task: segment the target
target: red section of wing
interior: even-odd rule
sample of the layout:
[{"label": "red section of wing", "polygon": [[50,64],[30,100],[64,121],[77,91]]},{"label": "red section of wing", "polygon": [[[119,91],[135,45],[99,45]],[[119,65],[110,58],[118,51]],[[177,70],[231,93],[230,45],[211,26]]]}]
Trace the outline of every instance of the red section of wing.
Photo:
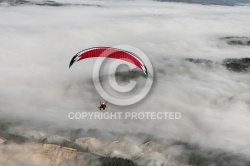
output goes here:
[{"label": "red section of wing", "polygon": [[99,57],[103,57],[117,59],[123,60],[133,64],[136,66],[145,73],[146,77],[148,75],[146,66],[145,66],[141,60],[136,57],[133,53],[122,50],[116,48],[106,47],[94,47],[96,48],[92,48],[84,50],[80,52],[73,57],[70,62],[69,67],[70,68],[74,63],[83,59],[90,58]]},{"label": "red section of wing", "polygon": [[78,54],[77,58],[78,60],[76,61],[79,61],[83,59],[97,57],[104,57],[109,58],[120,59],[128,62],[133,64],[142,70],[143,70],[142,66],[143,66],[142,62],[139,61],[135,56],[128,52],[121,50],[113,48],[105,47],[101,47],[99,48],[94,48],[85,50],[79,53]]}]

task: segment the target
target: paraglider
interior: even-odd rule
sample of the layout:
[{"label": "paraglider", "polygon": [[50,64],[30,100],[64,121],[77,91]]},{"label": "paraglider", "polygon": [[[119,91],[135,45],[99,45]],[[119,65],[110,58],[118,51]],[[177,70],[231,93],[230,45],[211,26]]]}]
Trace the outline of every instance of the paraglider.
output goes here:
[{"label": "paraglider", "polygon": [[100,100],[100,106],[98,107],[100,111],[101,109],[105,110],[107,106],[107,104],[106,106],[107,102],[101,102]]},{"label": "paraglider", "polygon": [[[135,54],[131,52],[116,48],[108,47],[92,47],[94,48],[89,48],[81,51],[76,54],[71,60],[69,65],[69,69],[75,63],[85,59],[92,58],[99,58],[116,59],[127,62],[135,66],[139,71],[134,69],[129,71],[129,72],[136,73],[137,76],[142,75],[146,78],[148,77],[148,72],[146,67],[143,61]],[[100,110],[105,110],[107,107],[107,102],[100,102],[100,105],[96,107]],[[95,63],[98,64],[99,66],[99,63]]]},{"label": "paraglider", "polygon": [[144,64],[136,55],[130,52],[116,48],[108,47],[94,47],[92,48],[86,49],[78,53],[70,60],[69,69],[74,63],[84,59],[91,58],[96,58],[101,57],[106,58],[110,58],[122,60],[133,64],[142,71],[145,75],[146,76],[148,75],[146,66]]}]

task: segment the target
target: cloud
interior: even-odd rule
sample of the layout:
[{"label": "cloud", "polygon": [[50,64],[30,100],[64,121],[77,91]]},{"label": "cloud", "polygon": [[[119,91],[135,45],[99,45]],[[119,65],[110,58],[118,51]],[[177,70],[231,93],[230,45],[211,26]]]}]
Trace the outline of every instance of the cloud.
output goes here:
[{"label": "cloud", "polygon": [[[0,64],[1,68],[0,87],[0,113],[2,117],[12,117],[28,120],[29,127],[42,128],[48,123],[52,125],[45,130],[56,128],[68,129],[72,128],[99,129],[137,133],[144,132],[168,139],[174,139],[199,144],[205,147],[218,148],[239,153],[250,154],[248,146],[250,129],[249,130],[250,90],[249,85],[250,79],[249,74],[230,72],[216,62],[210,66],[183,61],[182,58],[204,58],[219,62],[226,58],[236,58],[249,57],[249,48],[242,46],[230,46],[219,38],[229,36],[250,36],[249,22],[250,6],[205,6],[194,4],[165,3],[145,0],[145,1],[92,1],[103,7],[87,6],[74,6],[54,7],[22,5],[12,7],[0,6]],[[125,108],[109,105],[109,111],[177,111],[182,113],[182,119],[177,121],[165,120],[115,120],[111,121],[103,120],[84,120],[72,121],[68,120],[68,113],[72,111],[96,111],[96,105],[99,101],[100,97],[94,88],[92,81],[92,72],[93,60],[87,60],[79,63],[69,70],[68,65],[71,58],[79,51],[86,48],[96,46],[113,46],[122,44],[127,44],[137,47],[145,52],[152,61],[156,76],[153,90],[147,98],[137,105]]]}]

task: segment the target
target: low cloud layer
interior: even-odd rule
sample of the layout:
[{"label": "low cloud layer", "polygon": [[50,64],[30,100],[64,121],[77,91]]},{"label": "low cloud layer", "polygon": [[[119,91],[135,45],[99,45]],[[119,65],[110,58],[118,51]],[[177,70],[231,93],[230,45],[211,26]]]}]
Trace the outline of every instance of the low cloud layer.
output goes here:
[{"label": "low cloud layer", "polygon": [[[103,7],[89,6],[68,6],[60,7],[24,5],[16,6],[0,6],[0,66],[1,71],[0,84],[0,115],[4,118],[13,117],[19,119],[25,119],[29,127],[51,130],[55,128],[68,129],[82,128],[87,129],[103,129],[117,132],[146,133],[158,136],[162,138],[180,140],[186,142],[195,143],[208,148],[217,148],[249,155],[250,124],[249,120],[250,112],[250,77],[249,73],[237,73],[229,71],[219,63],[226,58],[238,58],[249,57],[249,47],[229,45],[220,38],[231,36],[242,37],[250,37],[249,6],[203,6],[198,4],[166,3],[154,1],[139,1],[86,1],[86,3],[99,5]],[[67,65],[74,54],[83,49],[95,46],[114,46],[127,43],[144,51],[152,61],[156,76],[153,89],[147,97],[138,105],[122,108],[109,104],[109,111],[167,111],[182,112],[182,120],[68,120],[68,113],[72,111],[96,111],[96,105],[99,101],[100,97],[94,88],[92,81],[92,72],[93,60],[82,61],[69,70]],[[217,63],[209,65],[189,63],[182,58],[197,58],[210,59]],[[83,3],[78,0],[74,3]]]},{"label": "low cloud layer", "polygon": [[248,0],[226,0],[228,1],[222,0],[160,0],[158,1],[167,2],[173,2],[188,3],[196,4],[209,5],[224,5],[228,6],[241,5],[245,3],[250,3],[250,1]]}]

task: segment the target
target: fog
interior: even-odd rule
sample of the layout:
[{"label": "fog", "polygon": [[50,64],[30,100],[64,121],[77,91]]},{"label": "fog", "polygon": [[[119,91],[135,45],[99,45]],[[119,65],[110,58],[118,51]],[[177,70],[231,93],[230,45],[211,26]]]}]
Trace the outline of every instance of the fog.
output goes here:
[{"label": "fog", "polygon": [[[250,9],[249,5],[235,6],[219,6],[195,4],[175,3],[143,0],[133,1],[116,1],[112,0],[96,1],[63,1],[59,2],[76,4],[61,7],[41,6],[26,4],[12,6],[5,2],[0,3],[0,95],[0,112],[1,118],[11,118],[20,119],[31,128],[46,131],[55,128],[67,130],[76,128],[108,130],[118,132],[145,133],[168,139],[180,140],[184,142],[195,143],[203,147],[221,149],[249,155],[250,127],[249,117],[250,113],[250,73],[238,73],[229,71],[219,63],[224,59],[249,57],[250,48],[246,46],[231,46],[219,38],[230,36],[250,37],[249,21]],[[113,46],[125,44],[139,48],[149,57],[153,65],[155,73],[155,78],[152,90],[146,98],[139,103],[132,106],[124,107],[109,105],[108,111],[112,112],[119,111],[169,111],[182,113],[182,118],[178,120],[68,120],[68,112],[96,111],[96,105],[101,98],[96,91],[92,82],[92,68],[95,60],[81,61],[69,70],[68,65],[72,57],[78,52],[86,48],[97,46]],[[215,61],[211,65],[191,63],[183,60],[185,58],[194,58],[209,59]],[[88,4],[82,7],[78,4]]]},{"label": "fog", "polygon": [[222,0],[160,0],[158,1],[167,2],[175,2],[190,3],[198,4],[207,5],[224,5],[228,6],[241,5],[246,5],[243,3],[249,3],[250,1],[248,0],[226,0],[228,1]]}]

